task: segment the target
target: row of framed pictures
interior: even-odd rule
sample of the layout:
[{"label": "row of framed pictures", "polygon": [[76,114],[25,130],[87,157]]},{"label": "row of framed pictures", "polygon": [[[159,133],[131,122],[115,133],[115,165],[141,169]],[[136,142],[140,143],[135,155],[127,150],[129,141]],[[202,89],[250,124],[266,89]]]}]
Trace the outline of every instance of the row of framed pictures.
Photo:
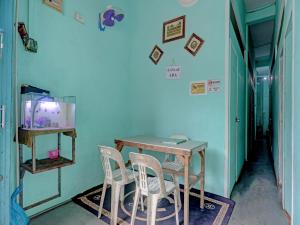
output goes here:
[{"label": "row of framed pictures", "polygon": [[[173,41],[180,39],[185,38],[185,16],[181,16],[174,19],[164,22],[163,27],[163,37],[162,42],[165,43]],[[195,57],[201,47],[204,43],[204,40],[200,37],[194,33],[193,33],[187,42],[184,48]],[[155,45],[149,57],[153,62],[154,64],[158,64],[158,63],[162,56],[164,52],[163,51],[158,45]]]},{"label": "row of framed pictures", "polygon": [[[186,44],[184,48],[190,53],[194,56],[195,56],[201,47],[204,43],[204,40],[194,33],[193,33]],[[162,56],[164,52],[163,51],[158,45],[155,45],[150,55],[150,59],[152,60],[154,64],[158,64],[158,63]]]}]

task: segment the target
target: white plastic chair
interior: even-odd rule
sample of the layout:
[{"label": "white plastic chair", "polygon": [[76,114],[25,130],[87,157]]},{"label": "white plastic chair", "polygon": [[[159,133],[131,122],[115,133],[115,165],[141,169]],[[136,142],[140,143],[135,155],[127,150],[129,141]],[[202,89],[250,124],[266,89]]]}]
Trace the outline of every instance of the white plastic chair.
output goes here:
[{"label": "white plastic chair", "polygon": [[[101,216],[104,201],[107,187],[107,185],[111,185],[111,216],[110,225],[116,225],[117,223],[118,208],[119,204],[119,200],[124,201],[124,186],[134,181],[134,176],[132,171],[126,168],[121,153],[115,149],[111,147],[103,146],[97,146],[101,154],[103,168],[105,173],[105,177],[104,181],[102,194],[98,212],[98,218],[102,217]],[[119,169],[112,170],[112,165],[116,163]]]},{"label": "white plastic chair", "polygon": [[[159,200],[168,196],[168,195],[173,193],[174,197],[175,204],[176,224],[179,225],[178,213],[179,209],[178,202],[178,195],[179,195],[176,183],[170,181],[164,180],[162,168],[160,162],[155,158],[153,156],[131,152],[129,155],[133,169],[138,168],[138,176],[135,176],[136,182],[136,190],[131,221],[131,225],[134,225],[138,204],[139,198],[143,196],[147,196],[147,225],[155,225],[156,213],[158,201]],[[154,172],[154,177],[148,177],[147,170]]]}]

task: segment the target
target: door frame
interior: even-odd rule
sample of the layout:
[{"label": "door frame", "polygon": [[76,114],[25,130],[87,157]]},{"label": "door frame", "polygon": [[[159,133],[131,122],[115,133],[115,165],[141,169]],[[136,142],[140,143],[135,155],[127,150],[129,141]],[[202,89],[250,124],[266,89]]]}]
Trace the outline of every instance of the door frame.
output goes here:
[{"label": "door frame", "polygon": [[[240,142],[239,135],[241,131],[241,124],[245,124],[243,112],[245,114],[244,107],[242,112],[240,112],[240,102],[245,99],[239,95],[239,89],[241,86],[244,88],[242,77],[243,71],[243,65],[241,68],[239,55],[240,55],[239,49],[233,44],[233,39],[230,35],[229,42],[229,70],[230,74],[229,83],[228,88],[229,86],[229,99],[228,103],[229,111],[229,118],[228,116],[229,126],[228,131],[230,136],[229,137],[228,165],[228,169],[229,177],[228,176],[229,187],[232,188],[238,180],[240,176],[241,170],[239,165],[240,161],[239,154],[245,154],[245,149],[241,151],[241,148],[245,147],[245,143],[240,146],[239,140]],[[236,59],[236,65],[232,68],[232,60],[233,54]],[[231,73],[233,68],[235,69],[235,74]],[[233,135],[235,139],[231,140],[231,138]],[[236,93],[232,95],[234,89]],[[243,157],[243,164],[245,160],[245,157]],[[234,111],[232,111],[232,107],[234,107]],[[240,119],[242,121],[236,121]],[[234,162],[230,161],[233,159]],[[231,116],[234,115],[234,118]],[[230,173],[233,172],[233,174]]]},{"label": "door frame", "polygon": [[279,122],[278,143],[278,184],[281,189],[282,207],[284,208],[285,207],[284,202],[285,202],[284,195],[284,161],[283,157],[284,145],[284,104],[285,106],[284,98],[284,94],[285,88],[284,90],[284,85],[285,79],[284,81],[285,71],[285,40],[283,40],[283,46],[281,50],[280,48],[279,55]]},{"label": "door frame", "polygon": [[[229,112],[228,117],[229,125],[228,129],[229,139],[228,138],[229,142],[228,161],[228,174],[229,172],[228,181],[228,185],[231,189],[231,168],[234,167],[234,172],[235,170],[234,177],[235,175],[234,179],[235,183],[237,180],[237,139],[236,135],[237,133],[237,128],[236,123],[235,121],[231,121],[231,113],[232,113],[230,109],[231,109],[232,100],[231,95],[231,87],[232,81],[231,83],[232,75],[232,67],[231,65],[232,61],[231,61],[233,50],[237,58],[237,53],[235,48],[234,48],[232,43],[232,39],[229,34],[229,71],[230,77],[228,86],[230,91],[229,90],[229,94],[228,99],[229,99],[228,104]],[[234,147],[235,166],[230,163],[231,161],[231,148]],[[233,132],[235,136],[235,143],[231,143],[230,136],[231,138],[231,136]],[[234,130],[230,129],[233,122],[235,123],[235,127]],[[237,65],[237,71],[235,72],[238,72],[238,62]],[[237,110],[237,106],[235,106],[235,111]],[[238,86],[238,82],[236,85],[236,89]],[[235,117],[236,119],[236,114]]]},{"label": "door frame", "polygon": [[[234,149],[235,155],[235,160],[236,158],[235,165],[235,182],[239,181],[238,180],[239,175],[238,168],[238,154],[239,142],[238,138],[239,128],[239,122],[236,120],[239,120],[240,117],[239,112],[239,93],[238,95],[239,87],[239,82],[240,76],[238,56],[237,50],[234,47],[230,49],[233,49],[235,53],[235,54],[237,57],[237,62],[236,71],[237,73],[235,78],[236,80],[236,94],[235,98],[236,103],[235,108],[235,129],[234,133],[235,137],[235,147],[234,145],[235,151]],[[232,80],[232,77],[231,78]]]},{"label": "door frame", "polygon": [[[284,68],[283,79],[283,87],[284,85],[283,92],[284,96],[283,97],[284,101],[283,102],[283,118],[285,118],[285,114],[290,111],[291,115],[290,122],[290,127],[285,128],[285,124],[283,121],[283,140],[282,144],[283,150],[282,154],[283,154],[282,162],[283,170],[282,182],[283,208],[287,212],[289,216],[293,216],[293,196],[294,188],[293,190],[294,175],[293,170],[294,164],[294,132],[293,134],[294,126],[294,66],[294,33],[294,29],[293,10],[287,18],[287,21],[284,34],[282,37],[283,41],[283,53],[284,63],[283,70]],[[285,168],[289,164],[284,163],[286,158],[285,156],[290,153],[291,157],[292,164],[290,169],[291,174],[287,174],[291,176],[290,185],[285,183],[289,180],[286,174],[285,176],[286,170],[289,170],[289,168]],[[287,52],[288,40],[287,40],[289,34],[291,38],[291,46],[292,52]],[[288,69],[287,65],[291,66],[290,71],[290,76],[289,81],[287,77],[286,69]],[[287,55],[291,53],[291,60],[290,64],[288,64]],[[287,189],[287,193],[291,192],[291,196],[287,196],[284,194]],[[286,135],[287,130],[289,129],[290,135]],[[290,149],[286,145],[291,142]],[[291,98],[291,102],[287,102],[287,99]],[[290,197],[290,202],[286,203],[286,197],[288,201]],[[290,212],[288,212],[288,207],[290,207]],[[288,90],[291,93],[287,93]]]},{"label": "door frame", "polygon": [[2,155],[0,158],[0,162],[3,166],[3,171],[1,171],[4,178],[0,186],[0,197],[1,201],[0,208],[1,215],[0,216],[0,224],[10,224],[10,207],[11,179],[11,150],[12,122],[11,124],[12,119],[11,110],[13,105],[12,102],[12,95],[13,53],[13,38],[14,30],[13,26],[14,16],[14,1],[7,0],[3,0],[1,3],[3,7],[2,10],[5,11],[0,13],[3,17],[2,19],[3,23],[1,25],[4,31],[3,44],[4,44],[2,60],[3,66],[2,72],[3,72],[2,76],[3,82],[1,82],[0,87],[1,92],[0,103],[1,105],[5,105],[5,115],[4,128],[0,128],[2,133],[0,141],[0,146],[3,151]]}]

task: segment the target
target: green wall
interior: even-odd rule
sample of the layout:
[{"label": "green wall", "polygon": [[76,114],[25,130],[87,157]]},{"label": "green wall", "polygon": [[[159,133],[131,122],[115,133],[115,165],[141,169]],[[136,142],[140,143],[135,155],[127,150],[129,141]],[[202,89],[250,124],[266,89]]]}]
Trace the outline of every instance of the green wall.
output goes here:
[{"label": "green wall", "polygon": [[279,177],[279,164],[278,166],[279,155],[278,150],[279,152],[279,138],[278,140],[279,134],[279,116],[280,118],[279,111],[280,104],[279,101],[280,97],[279,92],[279,58],[277,57],[274,68],[272,72],[272,84],[271,88],[272,94],[272,113],[273,129],[273,133],[272,138],[273,136],[272,152],[274,164],[274,168],[277,179],[278,181]]},{"label": "green wall", "polygon": [[[268,128],[269,122],[269,80],[265,80],[264,78],[260,77],[261,78],[257,78],[257,84],[256,88],[257,92],[257,105],[256,109],[257,113],[256,112],[257,118],[256,125],[258,126],[262,126],[263,132],[265,135]],[[266,74],[265,75],[268,79],[268,75]]]},{"label": "green wall", "polygon": [[[293,77],[293,66],[292,61],[293,57],[292,53],[293,47],[293,33],[290,33],[289,25],[289,21],[293,8],[293,1],[287,1],[283,23],[282,31],[278,48],[275,69],[273,73],[274,79],[273,88],[273,122],[274,126],[273,141],[273,146],[274,168],[278,178],[279,174],[279,121],[280,97],[279,86],[280,82],[279,75],[280,73],[279,60],[282,49],[286,49],[286,54],[284,54],[285,63],[284,70],[284,110],[283,119],[284,123],[283,136],[283,158],[284,162],[283,189],[284,198],[283,205],[284,209],[292,216],[292,204],[293,200],[292,187],[293,181],[298,180],[292,176],[292,161],[296,159],[293,156],[293,148],[296,153],[295,143],[294,145],[293,141],[293,128],[295,132],[294,122],[292,116],[294,113],[296,119],[295,111],[293,112],[293,104],[297,102],[292,102],[292,95],[297,93],[292,89],[293,83],[292,81]],[[279,13],[282,2],[278,0],[276,25],[275,34],[278,34],[279,30],[277,27],[279,22]],[[297,138],[294,138],[295,142]],[[298,77],[294,75],[295,78]],[[295,104],[294,109],[295,110]]]},{"label": "green wall", "polygon": [[246,28],[245,17],[246,13],[244,1],[240,0],[231,0],[233,8],[235,12],[236,17],[239,27],[241,34],[242,40],[244,44],[245,47],[246,45]]},{"label": "green wall", "polygon": [[[115,137],[143,134],[166,136],[176,133],[183,133],[192,139],[208,141],[209,145],[206,157],[206,190],[217,194],[226,195],[224,188],[225,164],[225,90],[224,81],[225,31],[225,3],[217,0],[199,1],[194,7],[184,8],[174,0],[162,1],[158,0],[127,2],[93,0],[88,2],[76,0],[71,2],[64,1],[64,13],[61,14],[37,1],[29,1],[30,5],[25,1],[20,1],[20,20],[26,22],[30,35],[39,42],[39,50],[37,54],[25,52],[18,38],[18,58],[19,86],[25,83],[51,90],[54,96],[75,95],[77,98],[77,119],[76,124],[78,135],[76,143],[76,164],[62,169],[62,197],[28,212],[33,214],[65,200],[103,181],[103,176],[96,144],[112,145]],[[56,171],[35,175],[25,174],[25,205],[30,204],[55,193],[56,183]],[[164,21],[186,14],[186,38],[162,45],[162,26]],[[111,29],[101,33],[97,28],[98,11],[105,9],[108,4],[112,4],[123,9],[126,15],[125,20]],[[210,93],[204,96],[190,96],[189,91],[190,82],[213,79],[221,80],[221,91],[217,93]],[[183,48],[193,31],[206,41],[195,58]],[[39,158],[46,157],[48,149],[55,148],[54,141],[56,137],[42,138],[38,140]],[[166,80],[165,75],[166,67],[174,63],[182,68],[181,80]],[[157,66],[149,59],[150,52],[157,43],[165,53]],[[85,19],[84,26],[73,19],[75,11],[79,11]],[[62,150],[63,154],[69,155],[70,141],[64,138]],[[194,170],[199,171],[199,156],[193,158]],[[30,151],[24,148],[25,159],[30,158]]]},{"label": "green wall", "polygon": [[[245,124],[245,114],[246,106],[245,102],[246,88],[246,84],[245,65],[242,53],[241,51],[232,25],[230,25],[230,30],[229,34],[230,38],[230,62],[229,85],[229,92],[230,94],[229,101],[229,155],[229,194],[230,194],[233,188],[241,173],[244,164],[245,158]],[[237,117],[240,121],[239,123],[235,122]]]},{"label": "green wall", "polygon": [[[19,85],[25,83],[51,90],[52,94],[58,96],[74,95],[77,99],[76,109],[77,113],[76,122],[78,137],[76,141],[76,164],[62,169],[62,197],[28,212],[31,214],[68,199],[81,192],[103,181],[103,174],[99,159],[99,155],[96,146],[99,144],[112,146],[115,137],[128,135],[129,127],[128,115],[131,108],[127,107],[129,78],[128,68],[129,62],[128,54],[129,50],[129,35],[130,17],[128,11],[128,6],[127,2],[91,0],[87,1],[73,0],[64,2],[64,13],[62,14],[45,5],[40,1],[20,1],[20,21],[25,21],[31,37],[37,40],[39,45],[38,54],[25,52],[18,36],[18,48],[19,56],[18,61]],[[24,187],[24,199],[25,205],[37,201],[56,192],[56,171],[34,175],[26,173]],[[98,12],[105,9],[108,4],[113,4],[123,9],[127,17],[123,22],[104,32],[100,32],[97,27]],[[38,157],[47,157],[47,151],[56,147],[54,137],[47,139],[40,137],[38,141]],[[73,19],[75,11],[79,11],[85,19],[84,26]],[[63,155],[70,152],[70,141],[65,137],[62,148]],[[24,149],[25,159],[30,157],[29,150]],[[28,2],[30,3],[28,16]]]},{"label": "green wall", "polygon": [[12,107],[12,82],[11,78],[12,70],[12,57],[13,53],[12,49],[13,29],[13,5],[10,1],[6,0],[0,0],[0,31],[3,32],[3,44],[4,48],[1,49],[0,64],[0,106],[5,105],[5,124],[4,128],[0,127],[0,177],[4,179],[0,181],[0,224],[9,224],[9,220],[10,216],[9,211],[11,187],[10,179],[11,163],[10,159],[11,157],[12,127],[12,115],[13,114],[9,113]]},{"label": "green wall", "polygon": [[[293,170],[294,174],[294,183],[293,204],[294,212],[292,221],[294,225],[300,224],[300,212],[299,214],[300,208],[300,153],[298,150],[300,147],[300,142],[299,138],[294,138],[294,166]],[[300,18],[300,1],[296,0],[294,5],[295,13],[295,25],[294,23],[295,31],[295,53],[294,58],[295,56],[295,75],[300,73],[300,64],[296,62],[300,62],[300,47],[299,43],[300,37],[300,22],[299,24]],[[294,115],[300,115],[300,105],[299,100],[300,92],[299,88],[294,88],[295,96]],[[299,116],[295,116],[294,127],[294,137],[299,137],[300,133],[300,125]],[[298,76],[294,76],[294,85],[300,81]]]},{"label": "green wall", "polygon": [[[131,24],[131,47],[130,56],[131,60],[130,67],[130,88],[131,110],[130,119],[132,132],[168,136],[175,133],[183,133],[192,139],[208,141],[209,145],[206,157],[206,190],[220,194],[224,194],[224,128],[225,123],[224,68],[224,33],[225,3],[217,0],[201,1],[192,8],[183,8],[177,2],[169,1],[153,0],[151,1],[138,1],[130,3],[131,15],[134,19]],[[181,15],[186,15],[186,38],[173,42],[162,44],[162,26],[163,22]],[[189,86],[191,81],[207,80],[210,79],[217,79],[222,81],[221,92],[200,96],[189,96]],[[185,43],[193,32],[201,36],[206,42],[195,58],[184,49]],[[166,80],[165,75],[166,67],[174,63],[182,67],[182,76],[180,80]],[[154,65],[148,57],[152,49],[157,43],[165,53],[158,65]],[[199,170],[199,157],[194,157],[195,170]]]}]

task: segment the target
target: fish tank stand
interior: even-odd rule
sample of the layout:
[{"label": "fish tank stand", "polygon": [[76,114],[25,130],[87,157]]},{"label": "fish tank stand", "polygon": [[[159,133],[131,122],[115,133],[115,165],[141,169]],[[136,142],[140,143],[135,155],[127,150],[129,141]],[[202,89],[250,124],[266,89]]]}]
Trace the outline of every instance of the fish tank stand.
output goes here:
[{"label": "fish tank stand", "polygon": [[[30,209],[40,205],[57,198],[61,197],[61,168],[69,165],[75,164],[75,147],[76,131],[74,128],[66,129],[42,129],[30,130],[19,128],[18,132],[19,146],[19,163],[20,174],[19,181],[20,185],[23,185],[23,181],[24,175],[26,171],[30,172],[31,174],[35,174],[57,169],[58,174],[57,177],[57,194],[54,195],[48,198],[32,204],[28,206],[24,207],[24,211]],[[37,159],[36,156],[37,151],[36,146],[36,136],[46,135],[50,134],[57,134],[57,149],[60,150],[61,148],[61,138],[62,134],[65,136],[71,137],[72,141],[72,160],[61,156],[59,156],[56,160],[47,158],[43,159]],[[25,145],[31,149],[31,159],[23,163],[23,145]],[[21,192],[20,199],[20,204],[23,208],[23,195]]]}]

